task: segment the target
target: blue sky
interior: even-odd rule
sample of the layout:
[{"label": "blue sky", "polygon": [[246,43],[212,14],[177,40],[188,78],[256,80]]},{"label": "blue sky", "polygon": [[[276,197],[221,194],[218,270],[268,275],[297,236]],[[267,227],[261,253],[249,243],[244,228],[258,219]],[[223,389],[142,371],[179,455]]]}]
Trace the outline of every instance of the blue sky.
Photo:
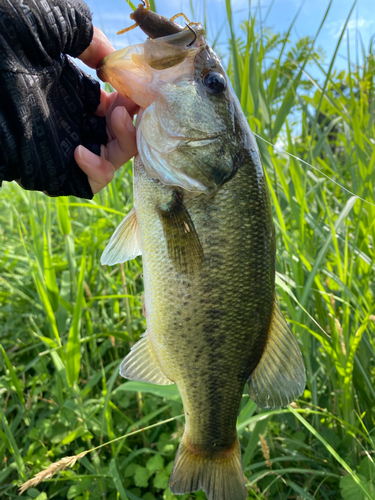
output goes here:
[{"label": "blue sky", "polygon": [[[292,32],[292,37],[294,41],[303,36],[315,36],[330,0],[274,0],[266,24],[276,32],[286,32],[302,4],[301,10]],[[129,17],[131,10],[125,0],[85,0],[93,15],[93,23],[103,30],[116,49],[144,41],[145,37],[140,29],[135,29],[123,35],[117,36],[117,31],[126,27],[132,23]],[[203,22],[205,4],[207,4],[208,38],[212,40],[221,29],[220,40],[222,48],[221,52],[225,54],[225,47],[228,37],[228,29],[225,22],[226,16],[225,0],[192,0],[194,11],[193,17],[190,7],[190,0],[155,0],[158,13],[170,17],[179,12],[184,12],[191,20]],[[348,28],[352,62],[356,60],[356,54],[361,47],[361,39],[367,50],[371,39],[375,32],[375,0],[358,0],[349,21]],[[327,68],[334,52],[346,19],[353,5],[353,0],[333,0],[332,6],[317,42],[327,54],[326,63]],[[247,16],[249,5],[248,0],[232,0],[232,8],[235,13],[234,18],[234,29],[239,31],[239,25]],[[339,69],[347,69],[347,34],[345,34],[335,65]],[[258,8],[257,18],[264,20],[272,0],[252,1],[252,11]],[[315,69],[310,69],[313,76],[319,79],[319,72]],[[140,0],[133,0],[134,5],[138,4]]]},{"label": "blue sky", "polygon": [[[286,31],[299,8],[303,4],[299,17],[295,25],[293,36],[315,35],[329,2],[328,0],[275,0],[267,21],[268,26],[273,27],[275,31]],[[115,32],[131,24],[129,17],[131,10],[125,0],[86,0],[93,14],[94,23],[104,31],[116,48],[121,48],[126,45],[138,43],[144,39],[139,28],[121,36],[117,36]],[[328,56],[333,53],[335,47],[346,18],[353,4],[353,0],[334,0],[324,27],[317,42],[326,50]],[[375,31],[375,0],[358,0],[349,23],[349,30],[352,49],[355,50],[355,44],[356,32],[360,33],[366,47]],[[207,12],[209,36],[216,35],[226,17],[225,0],[207,0],[208,14]],[[191,18],[190,0],[156,0],[157,9],[160,14],[170,17],[181,10]],[[237,29],[241,20],[245,19],[247,15],[249,2],[245,0],[232,0],[232,10],[237,13],[234,18]],[[204,20],[204,6],[206,2],[202,0],[192,0],[196,16],[191,20],[200,21]],[[252,1],[252,11],[259,5],[264,18],[272,0],[262,0],[258,2]],[[226,27],[222,31],[223,42],[226,37]],[[134,5],[139,2],[133,0]]]}]

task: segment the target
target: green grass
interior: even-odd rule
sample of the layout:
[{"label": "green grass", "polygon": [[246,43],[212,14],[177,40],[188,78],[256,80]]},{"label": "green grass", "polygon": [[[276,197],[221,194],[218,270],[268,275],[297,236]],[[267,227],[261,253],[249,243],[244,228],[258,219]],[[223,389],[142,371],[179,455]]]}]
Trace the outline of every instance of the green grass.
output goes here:
[{"label": "green grass", "polygon": [[[261,412],[246,394],[237,420],[250,499],[331,499],[358,500],[375,498],[374,435],[375,411],[375,336],[374,263],[375,215],[374,196],[375,130],[374,53],[364,47],[360,67],[348,62],[345,72],[335,70],[335,55],[326,67],[316,40],[304,38],[291,45],[288,33],[282,35],[260,27],[257,19],[245,14],[241,32],[235,32],[231,22],[232,5],[227,1],[229,45],[218,50],[228,63],[228,73],[251,127],[257,135],[271,193],[277,236],[277,291],[282,308],[300,342],[307,370],[307,387],[296,408]],[[125,381],[118,377],[119,362],[146,327],[142,312],[142,265],[140,259],[112,268],[103,268],[98,261],[111,233],[132,206],[132,176],[130,163],[118,172],[114,182],[89,203],[72,198],[52,199],[38,193],[26,192],[14,184],[4,186],[0,193],[0,466],[0,498],[17,498],[17,486],[53,462],[112,441],[82,458],[74,467],[24,493],[21,498],[56,499],[168,499],[173,498],[166,485],[182,430],[182,404],[174,386],[160,387]],[[270,465],[260,445],[260,433],[268,443]],[[315,80],[309,73],[313,61],[320,69],[320,77]],[[180,498],[205,498],[202,492]]]}]

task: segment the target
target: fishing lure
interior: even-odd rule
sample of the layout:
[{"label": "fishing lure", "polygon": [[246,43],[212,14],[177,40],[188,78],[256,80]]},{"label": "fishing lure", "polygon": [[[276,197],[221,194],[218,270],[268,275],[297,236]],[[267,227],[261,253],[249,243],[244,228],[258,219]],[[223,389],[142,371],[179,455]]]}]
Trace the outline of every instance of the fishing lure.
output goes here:
[{"label": "fishing lure", "polygon": [[[178,33],[187,29],[191,29],[190,26],[199,24],[190,21],[184,13],[178,13],[169,19],[150,10],[150,5],[149,0],[142,0],[143,3],[139,4],[137,9],[132,13],[130,14],[130,18],[136,22],[129,27],[117,32],[118,35],[123,34],[139,26],[145,34],[152,39],[163,37]],[[187,27],[183,27],[173,21],[179,17],[183,17],[187,23]]]}]

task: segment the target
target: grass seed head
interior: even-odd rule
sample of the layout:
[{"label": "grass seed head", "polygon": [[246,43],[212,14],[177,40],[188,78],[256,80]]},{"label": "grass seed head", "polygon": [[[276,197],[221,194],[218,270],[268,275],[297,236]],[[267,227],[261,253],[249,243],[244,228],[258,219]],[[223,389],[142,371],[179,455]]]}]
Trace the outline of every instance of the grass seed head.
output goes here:
[{"label": "grass seed head", "polygon": [[268,444],[266,440],[262,434],[259,434],[260,442],[263,455],[266,461],[266,465],[269,469],[270,468],[272,467],[272,462],[270,459],[270,452]]},{"label": "grass seed head", "polygon": [[31,487],[35,487],[41,482],[52,477],[56,473],[61,471],[68,467],[73,467],[78,460],[85,456],[87,452],[86,451],[77,455],[65,457],[57,462],[51,464],[47,468],[40,472],[36,474],[33,478],[22,484],[19,490],[19,495],[23,494],[25,491]]}]

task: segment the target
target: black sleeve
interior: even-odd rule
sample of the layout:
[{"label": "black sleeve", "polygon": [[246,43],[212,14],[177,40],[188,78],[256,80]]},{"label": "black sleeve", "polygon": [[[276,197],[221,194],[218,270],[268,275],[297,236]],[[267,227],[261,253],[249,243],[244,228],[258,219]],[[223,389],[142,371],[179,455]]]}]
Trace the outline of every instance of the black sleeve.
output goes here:
[{"label": "black sleeve", "polygon": [[73,153],[76,146],[82,144],[96,154],[100,154],[100,145],[107,142],[105,119],[93,115],[100,101],[100,84],[78,68],[68,56],[78,56],[88,47],[94,34],[89,8],[80,0],[0,0],[0,183],[15,180],[26,189],[43,191],[52,196],[67,195],[71,194],[86,198],[92,198],[92,192],[86,176],[74,161]]}]

